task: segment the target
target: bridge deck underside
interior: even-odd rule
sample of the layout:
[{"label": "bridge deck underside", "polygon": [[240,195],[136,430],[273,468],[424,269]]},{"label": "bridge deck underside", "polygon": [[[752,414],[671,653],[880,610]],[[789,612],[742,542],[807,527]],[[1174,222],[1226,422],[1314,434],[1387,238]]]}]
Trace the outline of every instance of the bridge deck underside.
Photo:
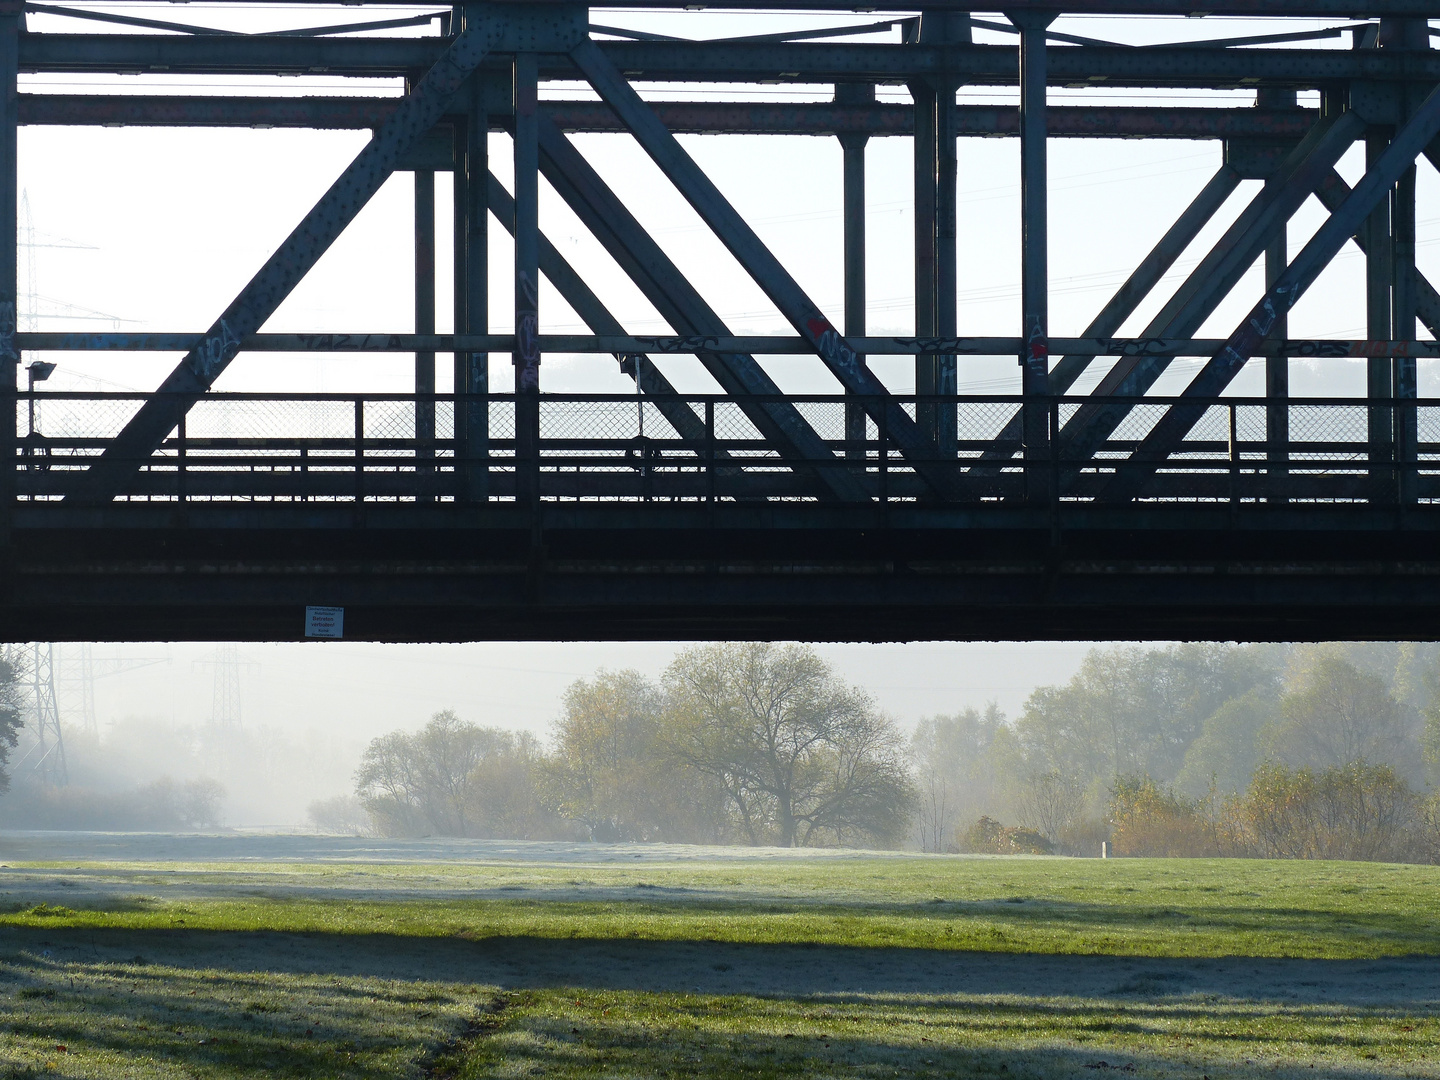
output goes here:
[{"label": "bridge deck underside", "polygon": [[812,503],[617,506],[559,503],[542,508],[323,504],[178,506],[136,503],[86,510],[38,503],[21,509],[0,624],[49,639],[293,639],[302,635],[304,604],[344,606],[347,638],[401,641],[752,638],[835,640],[1153,639],[1276,640],[1435,638],[1440,595],[1440,509],[1351,506],[1066,506],[1059,512],[1001,505],[828,507]]}]

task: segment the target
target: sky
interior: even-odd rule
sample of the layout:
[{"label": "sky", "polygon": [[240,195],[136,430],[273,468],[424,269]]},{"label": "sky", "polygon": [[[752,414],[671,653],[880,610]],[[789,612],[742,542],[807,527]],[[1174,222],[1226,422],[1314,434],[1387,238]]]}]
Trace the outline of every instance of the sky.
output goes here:
[{"label": "sky", "polygon": [[[206,328],[362,146],[364,133],[244,129],[26,128],[20,136],[22,329],[197,332]],[[244,723],[370,738],[449,707],[479,723],[544,732],[568,683],[607,666],[658,675],[683,643],[533,643],[391,646],[349,643],[242,645]],[[1216,142],[1075,139],[1050,142],[1051,334],[1076,335],[1216,169],[1222,153]],[[681,140],[806,289],[838,323],[841,296],[840,149],[832,138],[692,137]],[[1087,643],[821,645],[843,678],[866,687],[900,723],[993,700],[1013,716],[1033,687],[1069,678]],[[268,331],[409,332],[413,327],[410,177],[394,176],[266,326]],[[1020,331],[1018,146],[1014,139],[965,139],[959,147],[959,333],[1014,336]],[[585,153],[737,333],[786,333],[784,322],[644,154],[624,136],[578,136]],[[870,330],[877,335],[913,332],[909,140],[873,139],[868,152]],[[95,693],[100,724],[139,715],[197,724],[211,713],[213,645],[162,644],[95,645],[96,657],[169,660],[100,680]],[[261,391],[409,390],[410,357],[297,357],[244,355],[223,375],[218,389]],[[633,333],[665,332],[665,325],[547,186],[542,185],[541,226]],[[1291,316],[1292,337],[1363,337],[1363,261],[1352,248],[1328,270]],[[26,92],[299,93],[302,80],[151,75],[24,77]],[[1137,44],[1311,28],[1305,21],[1069,17],[1055,28]],[[874,20],[870,17],[618,11],[594,16],[606,23],[700,38]],[[64,355],[48,389],[150,389],[175,365],[176,355]],[[246,29],[322,24],[348,8],[193,3],[124,5],[124,11]],[[612,358],[549,356],[542,367],[542,389],[628,392]],[[1054,90],[1050,100],[1223,106],[1253,102],[1249,91]],[[1292,393],[1363,393],[1363,363],[1294,362]],[[647,96],[827,100],[830,87],[646,87]],[[1017,392],[1019,371],[1012,357],[961,357],[961,392]],[[782,388],[796,392],[834,392],[836,383],[813,358],[775,356],[762,361]],[[1440,272],[1434,171],[1421,165],[1418,258],[1423,271]],[[1252,195],[1257,185],[1246,181],[1165,281],[1172,289]],[[493,331],[507,333],[509,240],[492,222]],[[1198,335],[1226,336],[1258,297],[1262,279],[1256,268]],[[439,180],[439,331],[449,331],[448,177]],[[302,84],[320,94],[399,94],[396,82],[316,76]],[[541,287],[541,332],[578,332],[581,324],[546,285]],[[696,362],[675,356],[659,363],[682,391],[714,389]],[[875,361],[880,376],[897,392],[913,391],[913,368],[900,357]],[[1293,221],[1288,241],[1294,254],[1324,217],[1313,199]],[[966,87],[961,103],[1015,102],[1013,88]],[[1154,392],[1177,392],[1199,362],[1179,361]],[[94,30],[93,25],[32,14],[35,30]],[[493,135],[491,165],[508,184],[508,139]],[[1162,287],[1122,330],[1138,331],[1169,294]],[[508,357],[492,363],[492,387],[509,387]],[[1421,394],[1434,393],[1435,364],[1421,360]],[[584,96],[581,86],[545,86],[547,97]],[[1238,393],[1259,390],[1259,367],[1236,382]],[[1358,150],[1340,164],[1352,184],[1361,170]],[[41,409],[41,428],[66,422],[53,405]],[[881,100],[908,101],[904,88],[884,87]],[[414,12],[375,6],[365,16]],[[1014,40],[981,30],[979,41]]]}]

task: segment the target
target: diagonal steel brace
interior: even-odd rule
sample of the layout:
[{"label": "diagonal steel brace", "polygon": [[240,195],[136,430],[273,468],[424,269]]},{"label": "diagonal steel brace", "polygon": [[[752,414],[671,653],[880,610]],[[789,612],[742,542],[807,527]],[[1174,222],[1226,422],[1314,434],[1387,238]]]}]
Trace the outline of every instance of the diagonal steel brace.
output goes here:
[{"label": "diagonal steel brace", "polygon": [[[540,237],[540,270],[596,336],[628,337],[623,326],[609,311],[569,263],[542,233]],[[636,363],[634,354],[616,355],[624,372],[635,378],[644,394],[655,399],[654,404],[681,437],[693,447],[703,447],[706,437],[705,425],[653,363]],[[513,198],[493,173],[488,173],[487,197],[490,210],[512,236],[515,218]]]},{"label": "diagonal steel brace", "polygon": [[[1081,338],[1107,338],[1116,334],[1125,321],[1151,292],[1239,184],[1242,175],[1232,165],[1223,164],[1082,333]],[[998,445],[982,452],[979,461],[995,465],[974,465],[968,471],[968,476],[994,475],[1002,463],[1015,457],[1012,448],[1022,439],[1022,417],[1017,415],[1008,422],[995,439]],[[1051,394],[1064,395],[1096,358],[1092,354],[1063,356],[1049,372]]]},{"label": "diagonal steel brace", "polygon": [[[1141,334],[1141,338],[1192,337],[1260,256],[1276,230],[1283,226],[1316,189],[1347,149],[1363,134],[1365,122],[1356,112],[1348,111],[1320,120],[1308,136],[1292,151],[1279,171],[1278,183],[1262,189]],[[1081,407],[1062,428],[1060,454],[1071,461],[1089,459],[1132,409],[1130,405],[1104,402],[1107,396],[1130,398],[1143,396],[1168,367],[1171,357],[1129,357],[1118,360],[1092,393],[1091,400]]]},{"label": "diagonal steel brace", "polygon": [[102,504],[115,498],[198,399],[203,396],[238,353],[241,342],[264,324],[384,183],[411,147],[436,125],[459,87],[489,51],[505,25],[499,20],[482,20],[460,33],[388,120],[233,301],[195,349],[188,353],[89,469],[81,474],[65,501],[90,505]]},{"label": "diagonal steel brace", "polygon": [[961,488],[954,460],[942,461],[936,443],[929,439],[878,378],[860,360],[856,352],[807,295],[595,43],[587,40],[572,50],[570,55],[587,79],[620,120],[796,330],[805,337],[834,376],[857,399],[935,493],[946,499],[960,498]]},{"label": "diagonal steel brace", "polygon": [[[705,338],[732,336],[728,328],[568,139],[546,115],[537,118],[542,174],[679,335],[699,335],[695,353],[726,393],[732,395],[758,430],[796,471],[813,472],[826,493],[844,501],[868,501],[869,495],[847,468],[828,467],[828,460],[841,461],[794,407],[751,355],[719,352],[706,347]],[[745,400],[756,395],[768,400]]]},{"label": "diagonal steel brace", "polygon": [[[1414,272],[1416,311],[1419,320],[1433,335],[1440,339],[1440,293],[1417,268]],[[1353,191],[1346,181],[1333,169],[1317,190],[1316,195],[1329,213],[1335,213]],[[1362,227],[1358,229],[1352,239],[1362,253],[1367,253],[1369,246],[1368,230]],[[1426,156],[1431,156],[1428,148]]]},{"label": "diagonal steel brace", "polygon": [[1440,87],[1431,92],[1348,196],[1319,229],[1212,359],[1197,373],[1180,397],[1190,400],[1173,405],[1145,437],[1129,460],[1140,465],[1120,472],[1097,496],[1105,501],[1122,501],[1134,498],[1232,380],[1259,349],[1276,325],[1360,228],[1361,224],[1440,131]]}]

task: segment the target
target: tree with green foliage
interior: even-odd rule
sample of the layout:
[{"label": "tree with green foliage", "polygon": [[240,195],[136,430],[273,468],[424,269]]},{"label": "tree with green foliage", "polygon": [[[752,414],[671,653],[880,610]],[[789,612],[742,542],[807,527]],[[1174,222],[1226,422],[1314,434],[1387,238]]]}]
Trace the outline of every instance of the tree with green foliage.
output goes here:
[{"label": "tree with green foliage", "polygon": [[1012,782],[1022,792],[1033,777],[1061,776],[1069,789],[1085,792],[1088,814],[1099,816],[1115,778],[1129,774],[1149,776],[1172,783],[1183,767],[1186,753],[1202,732],[1206,721],[1227,701],[1278,684],[1280,668],[1276,651],[1267,647],[1240,647],[1211,644],[1183,644],[1162,649],[1122,647],[1090,650],[1077,673],[1066,685],[1036,688],[1014,727],[1021,753]]},{"label": "tree with green foliage", "polygon": [[634,670],[618,672],[599,671],[592,680],[578,680],[566,690],[560,715],[553,727],[551,759],[546,768],[546,783],[561,814],[584,825],[592,839],[604,841],[655,840],[660,826],[653,791],[660,770],[660,736],[663,725],[663,699],[658,690]]},{"label": "tree with green foliage", "polygon": [[1244,792],[1261,757],[1260,734],[1274,723],[1279,709],[1279,695],[1272,686],[1264,685],[1227,701],[1205,720],[1198,736],[1187,748],[1180,771],[1175,780],[1176,789],[1192,798],[1201,796],[1213,789],[1224,796]]},{"label": "tree with green foliage", "polygon": [[842,683],[812,649],[796,645],[751,643],[697,646],[678,655],[665,674],[670,713],[670,744],[677,759],[710,779],[723,791],[739,832],[752,844],[772,842],[782,846],[855,843],[894,844],[906,833],[915,795],[900,734],[863,692]]},{"label": "tree with green foliage", "polygon": [[1234,807],[1233,812],[1256,854],[1269,858],[1306,858],[1387,861],[1400,861],[1415,857],[1417,846],[1416,828],[1423,823],[1423,806],[1417,795],[1391,767],[1358,761],[1317,770],[1309,768],[1292,769],[1270,761],[1259,767],[1245,796]]},{"label": "tree with green foliage", "polygon": [[552,817],[541,804],[537,789],[540,749],[532,735],[482,727],[463,721],[451,710],[436,713],[421,731],[411,734],[399,730],[373,740],[365,751],[356,778],[356,792],[379,832],[386,835],[434,835],[468,837],[538,838],[550,835]]},{"label": "tree with green foliage", "polygon": [[1113,786],[1108,813],[1114,852],[1119,856],[1164,857],[1207,857],[1222,854],[1219,832],[1210,814],[1214,797],[1189,798],[1157,783],[1148,776],[1119,777]]},{"label": "tree with green foliage", "polygon": [[552,750],[545,768],[546,788],[561,815],[583,824],[591,839],[605,841],[723,842],[728,836],[724,796],[711,778],[675,760],[666,737],[669,718],[664,693],[635,670],[617,672],[599,671],[592,679],[575,681],[566,691],[560,715],[553,727]]},{"label": "tree with green foliage", "polygon": [[1298,654],[1290,678],[1291,687],[1280,700],[1278,719],[1261,734],[1265,756],[1292,767],[1327,768],[1361,762],[1391,765],[1410,777],[1418,772],[1422,723],[1415,710],[1397,701],[1387,690],[1383,678],[1356,668],[1340,647],[1310,649]]},{"label": "tree with green foliage", "polygon": [[22,694],[19,684],[19,674],[13,662],[7,658],[0,658],[0,793],[7,791],[11,782],[7,767],[11,752],[18,745],[19,733],[23,726]]},{"label": "tree with green foliage", "polygon": [[922,851],[943,852],[955,846],[957,827],[995,809],[1001,798],[995,755],[996,740],[1008,734],[1004,714],[993,701],[982,711],[971,707],[949,716],[941,715],[920,720],[909,742],[917,792],[916,835]]}]

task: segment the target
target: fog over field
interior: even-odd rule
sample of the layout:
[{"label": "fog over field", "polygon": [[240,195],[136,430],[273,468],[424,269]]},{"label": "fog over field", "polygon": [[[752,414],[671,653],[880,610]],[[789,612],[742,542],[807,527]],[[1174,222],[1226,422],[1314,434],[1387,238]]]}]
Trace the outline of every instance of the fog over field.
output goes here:
[{"label": "fog over field", "polygon": [[[93,644],[95,720],[103,752],[86,768],[80,694],[81,646],[56,645],[58,699],[71,751],[72,782],[105,787],[211,775],[226,787],[223,822],[230,827],[306,827],[309,802],[348,793],[365,744],[388,731],[420,729],[433,713],[448,709],[476,725],[525,731],[545,740],[568,686],[599,671],[632,668],[655,679],[684,646],[680,643],[487,643],[460,645],[384,645],[348,643],[241,644],[235,648],[240,688],[242,749],[218,761],[172,735],[178,729],[204,730],[215,718],[218,646],[198,643]],[[1036,685],[1064,682],[1077,669],[1089,643],[819,645],[818,650],[841,678],[864,688],[907,733],[920,718],[993,702],[1013,716]],[[149,660],[157,662],[107,675],[109,669]]]}]

